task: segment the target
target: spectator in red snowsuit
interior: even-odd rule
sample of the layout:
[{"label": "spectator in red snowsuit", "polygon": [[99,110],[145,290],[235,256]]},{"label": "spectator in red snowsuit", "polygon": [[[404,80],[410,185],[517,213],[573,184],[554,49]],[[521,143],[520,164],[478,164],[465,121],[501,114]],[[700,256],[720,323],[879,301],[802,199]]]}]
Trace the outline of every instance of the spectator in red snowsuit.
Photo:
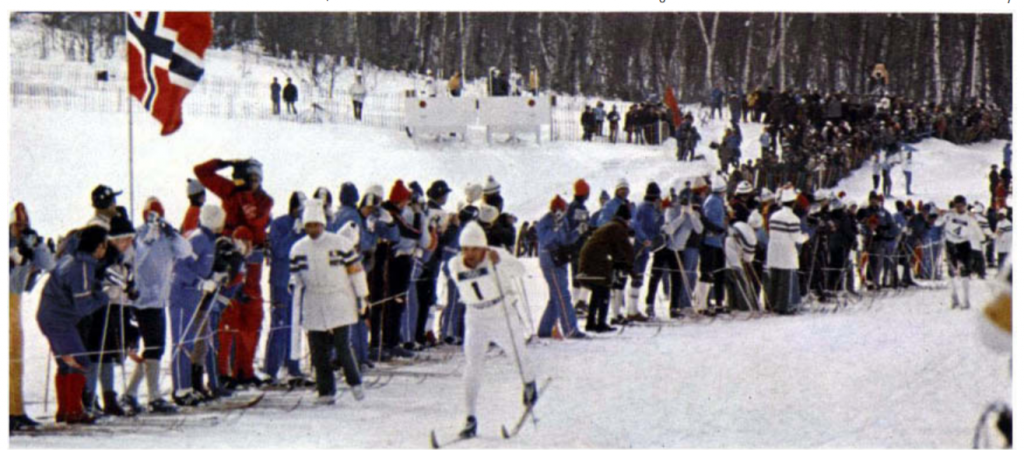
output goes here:
[{"label": "spectator in red snowsuit", "polygon": [[[220,198],[226,216],[223,234],[231,237],[235,229],[243,226],[251,231],[254,249],[246,262],[246,279],[239,297],[224,310],[218,329],[220,346],[218,358],[218,369],[222,379],[227,379],[227,385],[240,384],[259,384],[254,375],[253,360],[259,339],[264,311],[260,285],[263,259],[263,249],[266,244],[266,230],[271,218],[270,214],[274,200],[261,188],[262,176],[262,166],[255,160],[228,161],[214,159],[194,167],[194,173],[202,184]],[[227,167],[234,167],[233,181],[218,175],[217,171]],[[230,360],[232,344],[235,344],[235,357],[233,366]]]}]

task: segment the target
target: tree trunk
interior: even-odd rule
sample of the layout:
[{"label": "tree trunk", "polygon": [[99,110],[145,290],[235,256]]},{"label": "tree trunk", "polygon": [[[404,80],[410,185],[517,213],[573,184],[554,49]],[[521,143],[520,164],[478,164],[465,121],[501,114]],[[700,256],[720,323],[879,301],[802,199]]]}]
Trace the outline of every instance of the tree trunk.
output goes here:
[{"label": "tree trunk", "polygon": [[935,93],[935,99],[936,103],[942,103],[942,98],[943,88],[941,68],[941,53],[940,24],[939,14],[935,13],[932,18],[933,32],[933,50],[932,54],[933,58],[934,89]]},{"label": "tree trunk", "polygon": [[982,26],[982,18],[981,14],[976,14],[975,28],[973,37],[972,54],[971,74],[970,81],[970,98],[977,98],[979,93],[978,89],[980,72],[981,56],[980,46]]},{"label": "tree trunk", "polygon": [[469,28],[466,23],[467,21],[465,16],[472,13],[467,13],[459,12],[459,25],[460,47],[460,71],[464,80],[468,80],[466,63],[467,57],[467,47],[468,43],[467,36]]},{"label": "tree trunk", "polygon": [[700,12],[697,12],[697,17],[698,23],[705,46],[706,51],[705,68],[705,87],[708,92],[712,89],[714,82],[714,60],[715,48],[717,44],[717,37],[719,18],[719,12],[714,13],[712,22],[711,33],[709,37]]},{"label": "tree trunk", "polygon": [[789,23],[786,18],[786,13],[782,12],[780,15],[780,25],[779,58],[779,88],[778,92],[784,92],[787,80],[786,65],[786,37]]},{"label": "tree trunk", "polygon": [[754,26],[754,14],[750,13],[746,22],[747,36],[745,48],[744,61],[742,76],[742,89],[749,90],[750,67],[751,59],[752,42]]}]

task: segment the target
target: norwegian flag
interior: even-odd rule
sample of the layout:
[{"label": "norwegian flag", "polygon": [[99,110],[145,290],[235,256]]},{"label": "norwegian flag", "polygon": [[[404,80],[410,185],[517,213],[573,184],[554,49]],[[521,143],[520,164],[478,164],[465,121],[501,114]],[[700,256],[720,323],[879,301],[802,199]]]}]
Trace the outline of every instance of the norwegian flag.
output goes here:
[{"label": "norwegian flag", "polygon": [[128,14],[127,26],[129,81],[129,93],[141,102],[145,109],[163,125],[161,134],[165,136],[173,133],[182,126],[182,104],[184,99],[200,80],[204,72],[204,54],[212,39],[212,21],[210,13],[198,12],[132,12]]}]

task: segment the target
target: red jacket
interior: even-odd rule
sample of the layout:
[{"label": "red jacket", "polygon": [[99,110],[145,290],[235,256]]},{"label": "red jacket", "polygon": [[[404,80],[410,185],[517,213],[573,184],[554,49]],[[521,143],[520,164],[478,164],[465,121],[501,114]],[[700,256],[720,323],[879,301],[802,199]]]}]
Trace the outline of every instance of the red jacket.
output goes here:
[{"label": "red jacket", "polygon": [[179,232],[184,236],[189,232],[199,227],[199,219],[201,208],[197,206],[189,206]]},{"label": "red jacket", "polygon": [[[245,224],[252,232],[254,237],[253,244],[261,247],[266,241],[266,229],[271,219],[270,215],[273,204],[273,200],[262,188],[254,192],[237,187],[232,181],[217,174],[216,171],[230,165],[219,159],[213,159],[194,167],[194,172],[200,182],[221,199],[222,206],[225,211],[225,220],[224,235],[231,235],[236,228]],[[245,209],[250,209],[250,214],[246,216]]]}]

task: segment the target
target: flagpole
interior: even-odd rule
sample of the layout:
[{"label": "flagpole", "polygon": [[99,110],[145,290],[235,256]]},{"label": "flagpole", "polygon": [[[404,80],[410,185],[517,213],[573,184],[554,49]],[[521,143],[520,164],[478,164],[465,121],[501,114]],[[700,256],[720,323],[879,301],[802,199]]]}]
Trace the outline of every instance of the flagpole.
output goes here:
[{"label": "flagpole", "polygon": [[134,190],[134,151],[133,128],[133,110],[131,97],[129,95],[128,100],[129,121],[128,126],[129,130],[129,178],[130,176],[129,199],[130,204],[129,211],[129,219],[134,217],[134,207],[135,203]]}]

